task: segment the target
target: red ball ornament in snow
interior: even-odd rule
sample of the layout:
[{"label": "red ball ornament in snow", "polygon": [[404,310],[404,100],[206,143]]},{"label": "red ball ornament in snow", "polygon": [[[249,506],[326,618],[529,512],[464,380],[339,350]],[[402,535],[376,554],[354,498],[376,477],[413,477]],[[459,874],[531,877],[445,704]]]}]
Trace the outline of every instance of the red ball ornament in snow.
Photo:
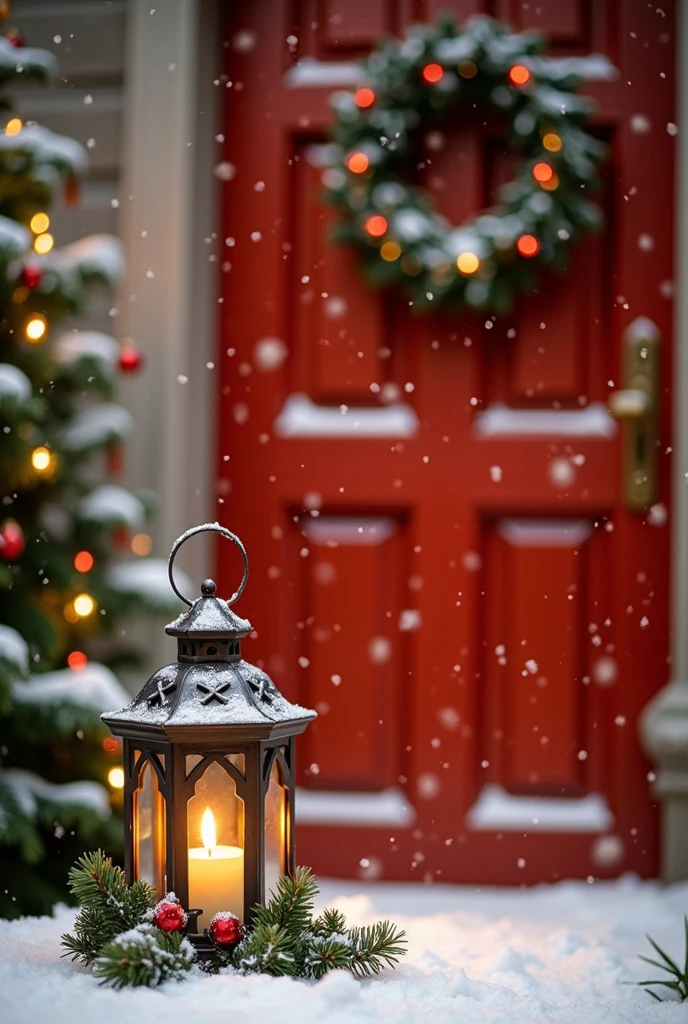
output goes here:
[{"label": "red ball ornament in snow", "polygon": [[122,371],[126,373],[136,373],[143,365],[143,356],[139,349],[132,345],[127,345],[122,348],[119,358],[119,366]]},{"label": "red ball ornament in snow", "polygon": [[188,915],[181,905],[174,893],[168,893],[156,906],[154,910],[153,923],[162,931],[167,933],[182,932],[186,926],[188,919]]},{"label": "red ball ornament in snow", "polygon": [[25,537],[21,526],[14,520],[7,519],[0,527],[0,558],[7,562],[11,562],[17,560],[25,550],[26,544]]},{"label": "red ball ornament in snow", "polygon": [[30,289],[35,289],[40,285],[42,278],[42,271],[38,266],[28,265],[22,269],[21,279],[23,284]]},{"label": "red ball ornament in snow", "polygon": [[210,923],[208,933],[215,946],[222,949],[229,950],[235,948],[244,936],[245,932],[244,926],[236,915],[227,911],[222,911],[215,914]]}]

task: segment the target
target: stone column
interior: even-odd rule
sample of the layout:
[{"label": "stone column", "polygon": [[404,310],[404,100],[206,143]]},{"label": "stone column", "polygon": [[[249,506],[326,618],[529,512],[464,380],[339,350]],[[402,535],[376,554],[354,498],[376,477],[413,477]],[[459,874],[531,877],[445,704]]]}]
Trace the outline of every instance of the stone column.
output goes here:
[{"label": "stone column", "polygon": [[655,791],[662,802],[661,877],[668,882],[688,879],[688,69],[683,55],[688,51],[688,4],[678,6],[677,61],[678,80],[677,85],[679,134],[677,139],[676,208],[677,236],[675,293],[676,297],[674,392],[672,514],[672,681],[645,707],[640,724],[640,736],[646,751],[656,765]]}]

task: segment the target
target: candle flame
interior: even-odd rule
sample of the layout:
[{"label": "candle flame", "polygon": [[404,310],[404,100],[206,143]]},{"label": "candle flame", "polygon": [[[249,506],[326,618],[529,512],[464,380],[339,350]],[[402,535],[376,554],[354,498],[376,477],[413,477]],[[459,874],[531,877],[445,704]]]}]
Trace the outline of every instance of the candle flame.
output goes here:
[{"label": "candle flame", "polygon": [[211,809],[207,807],[202,817],[201,828],[201,835],[203,844],[207,852],[208,856],[211,856],[213,849],[217,846],[216,837],[216,831],[214,819]]}]

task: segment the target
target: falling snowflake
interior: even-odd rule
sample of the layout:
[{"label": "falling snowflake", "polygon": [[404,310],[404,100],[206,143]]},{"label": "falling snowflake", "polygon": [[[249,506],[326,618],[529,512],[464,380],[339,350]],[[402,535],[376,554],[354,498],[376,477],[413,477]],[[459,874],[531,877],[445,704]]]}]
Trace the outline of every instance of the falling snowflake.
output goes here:
[{"label": "falling snowflake", "polygon": [[668,511],[666,505],[660,502],[651,506],[648,513],[648,523],[653,526],[660,527],[665,525],[668,519]]},{"label": "falling snowflake", "polygon": [[490,467],[490,477],[493,482],[501,482],[503,475],[503,471],[501,466],[494,465]]},{"label": "falling snowflake", "polygon": [[635,114],[631,116],[630,121],[631,130],[637,134],[644,134],[649,132],[651,128],[651,123],[649,118],[643,114]]},{"label": "falling snowflake", "polygon": [[618,673],[618,668],[616,660],[612,657],[608,656],[604,656],[597,659],[593,662],[591,670],[593,679],[598,685],[605,686],[611,685],[616,681]]},{"label": "falling snowflake", "polygon": [[548,466],[548,474],[551,481],[554,485],[563,488],[571,487],[576,477],[576,470],[569,459],[562,457],[551,459]]},{"label": "falling snowflake", "polygon": [[390,658],[392,649],[391,642],[386,637],[376,636],[371,639],[368,646],[368,652],[370,660],[375,664],[382,664],[387,662]]},{"label": "falling snowflake", "polygon": [[226,160],[217,164],[214,169],[214,174],[219,180],[226,181],[230,181],[236,176],[236,166]]},{"label": "falling snowflake", "polygon": [[421,621],[421,616],[419,611],[415,609],[405,609],[400,612],[398,626],[399,630],[403,632],[415,631],[419,628]]},{"label": "falling snowflake", "polygon": [[482,566],[482,560],[480,555],[476,552],[472,551],[468,551],[463,554],[462,559],[462,563],[465,569],[469,572],[476,572],[480,570]]},{"label": "falling snowflake", "polygon": [[235,51],[241,53],[247,53],[253,50],[256,44],[257,38],[256,33],[251,30],[242,30],[235,33],[232,39],[232,46]]},{"label": "falling snowflake", "polygon": [[278,369],[283,363],[287,355],[287,347],[281,339],[274,337],[265,337],[256,342],[253,349],[253,357],[256,367],[263,372],[269,372]]},{"label": "falling snowflake", "polygon": [[439,795],[441,788],[441,783],[439,777],[432,773],[426,772],[419,775],[417,784],[418,788],[418,793],[421,798],[425,800],[430,800],[434,799]]},{"label": "falling snowflake", "polygon": [[339,296],[329,296],[324,303],[324,311],[326,316],[332,319],[341,318],[348,312],[348,305],[346,300]]},{"label": "falling snowflake", "polygon": [[592,860],[600,867],[608,868],[616,865],[622,860],[624,853],[624,844],[621,838],[617,835],[604,835],[596,838],[593,842],[591,852]]},{"label": "falling snowflake", "polygon": [[655,240],[649,233],[642,233],[637,240],[639,249],[644,252],[651,252],[655,246]]}]

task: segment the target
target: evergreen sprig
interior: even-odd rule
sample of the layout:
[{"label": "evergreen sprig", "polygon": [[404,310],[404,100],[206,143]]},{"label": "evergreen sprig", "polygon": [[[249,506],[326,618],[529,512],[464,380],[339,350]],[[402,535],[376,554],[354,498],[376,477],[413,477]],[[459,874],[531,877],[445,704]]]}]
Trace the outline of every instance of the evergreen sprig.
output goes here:
[{"label": "evergreen sprig", "polygon": [[[348,927],[345,916],[337,909],[327,909],[314,919],[314,905],[319,889],[310,868],[298,867],[293,877],[281,876],[267,903],[254,908],[252,926],[234,951],[215,949],[212,958],[197,965],[211,975],[226,970],[247,974],[257,973],[317,980],[332,969],[347,969],[359,979],[374,976],[386,967],[393,967],[405,953],[405,933],[386,920],[367,927]],[[74,934],[62,936],[62,944],[72,959],[94,967],[94,973],[103,983],[119,988],[130,986],[157,986],[167,980],[182,980],[197,961],[193,946],[178,933],[162,933],[151,921],[157,895],[149,884],[141,881],[128,885],[123,871],[99,850],[81,857],[70,873],[70,888],[81,908],[75,922]]]},{"label": "evergreen sprig", "polygon": [[73,959],[88,965],[94,962],[109,943],[122,933],[127,932],[141,924],[158,901],[153,887],[145,881],[136,881],[130,887],[121,868],[117,867],[100,849],[80,858],[69,874],[69,887],[81,908],[74,923],[74,935],[62,935],[62,944]]},{"label": "evergreen sprig", "polygon": [[405,933],[386,920],[364,928],[349,928],[341,911],[328,908],[320,917],[313,919],[314,900],[320,890],[309,868],[299,866],[293,878],[286,876],[280,878],[275,891],[266,905],[254,908],[254,928],[231,954],[225,954],[216,967],[229,966],[243,973],[263,973],[318,979],[330,970],[347,968],[359,979],[379,973],[386,966],[393,967],[405,953]]},{"label": "evergreen sprig", "polygon": [[184,980],[195,963],[195,953],[188,939],[177,933],[165,933],[147,922],[119,935],[105,946],[95,962],[94,975],[99,978],[102,984],[109,984],[116,988],[131,986],[155,987],[169,980]]},{"label": "evergreen sprig", "polygon": [[637,982],[640,986],[645,987],[649,995],[657,1001],[664,1001],[661,996],[654,991],[649,986],[659,986],[669,989],[682,1002],[688,999],[688,916],[684,916],[685,942],[685,953],[684,966],[680,967],[649,935],[646,936],[649,942],[659,956],[662,962],[640,955],[640,959],[666,973],[670,978],[653,979]]}]

